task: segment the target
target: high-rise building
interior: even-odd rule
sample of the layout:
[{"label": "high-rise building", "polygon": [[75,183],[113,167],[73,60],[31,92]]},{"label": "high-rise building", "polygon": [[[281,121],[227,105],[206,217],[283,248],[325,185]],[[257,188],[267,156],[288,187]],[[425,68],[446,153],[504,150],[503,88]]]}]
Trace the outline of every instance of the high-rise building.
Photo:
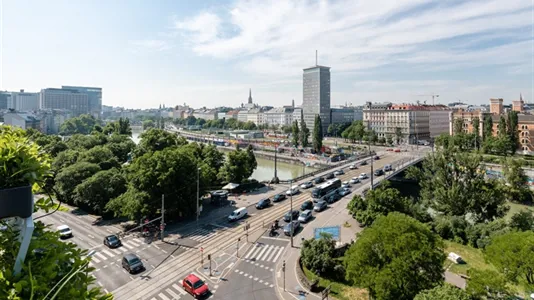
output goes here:
[{"label": "high-rise building", "polygon": [[4,110],[9,108],[8,103],[10,102],[10,98],[11,96],[9,92],[0,92],[0,110]]},{"label": "high-rise building", "polygon": [[100,118],[102,111],[102,88],[96,87],[92,87],[70,86],[62,86],[62,90],[63,89],[75,90],[81,93],[84,93],[88,95],[88,105],[89,113],[96,118]]},{"label": "high-rise building", "polygon": [[313,131],[315,119],[316,115],[320,115],[323,127],[323,133],[327,132],[327,129],[330,123],[330,105],[331,101],[330,90],[330,67],[321,66],[316,64],[317,65],[309,68],[303,69],[303,100],[302,109],[304,121],[310,132]]},{"label": "high-rise building", "polygon": [[44,110],[49,109],[64,109],[72,111],[73,116],[77,116],[81,114],[85,114],[89,113],[88,100],[88,94],[72,89],[66,89],[49,88],[45,89],[42,89],[40,93],[40,108]]},{"label": "high-rise building", "polygon": [[23,112],[27,112],[36,111],[40,109],[40,93],[30,93],[23,91],[25,90],[20,90],[20,92],[12,92],[8,106],[8,108],[13,109],[17,111]]}]

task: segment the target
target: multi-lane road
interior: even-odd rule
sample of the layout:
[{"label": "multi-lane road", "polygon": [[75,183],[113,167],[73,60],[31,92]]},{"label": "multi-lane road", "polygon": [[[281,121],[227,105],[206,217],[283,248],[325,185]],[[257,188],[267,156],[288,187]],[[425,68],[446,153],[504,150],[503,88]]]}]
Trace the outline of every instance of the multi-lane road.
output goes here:
[{"label": "multi-lane road", "polygon": [[[288,239],[283,236],[273,238],[263,234],[274,220],[281,218],[290,208],[290,198],[262,210],[256,210],[254,206],[248,207],[249,217],[230,224],[225,217],[211,220],[198,226],[193,224],[181,230],[180,236],[170,235],[165,242],[147,240],[133,236],[124,237],[123,246],[116,249],[109,249],[102,244],[103,238],[120,230],[112,226],[99,226],[90,224],[94,220],[88,216],[74,214],[70,212],[57,212],[40,220],[53,226],[66,224],[73,229],[74,236],[71,240],[81,248],[95,250],[91,264],[95,269],[93,273],[99,285],[109,292],[113,293],[116,299],[145,299],[154,300],[193,299],[181,287],[181,280],[189,273],[195,273],[207,282],[212,293],[211,299],[276,299],[275,285],[275,266],[287,251]],[[121,260],[124,253],[135,253],[143,260],[146,270],[136,275],[129,274],[121,268]],[[401,162],[407,162],[410,158],[407,153],[384,153],[380,160],[374,161],[375,170],[391,163],[394,168]],[[345,175],[338,176],[343,182],[364,172],[370,175],[370,166],[361,166],[356,170],[349,170],[348,165],[344,167]],[[293,208],[298,209],[303,202],[311,199],[308,189],[293,197]],[[211,257],[212,273],[209,273],[208,253]],[[302,227],[313,226],[313,220]],[[320,214],[330,213],[328,209]],[[254,240],[259,236],[258,243]]]}]

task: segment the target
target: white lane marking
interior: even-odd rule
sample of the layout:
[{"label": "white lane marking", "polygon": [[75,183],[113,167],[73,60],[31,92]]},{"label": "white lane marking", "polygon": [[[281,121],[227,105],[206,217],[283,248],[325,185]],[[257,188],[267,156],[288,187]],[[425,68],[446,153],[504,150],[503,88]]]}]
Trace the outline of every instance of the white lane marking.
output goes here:
[{"label": "white lane marking", "polygon": [[156,245],[154,244],[153,246],[158,249],[161,249]]},{"label": "white lane marking", "polygon": [[123,246],[129,249],[133,249],[134,247],[129,245],[125,243],[123,243]]},{"label": "white lane marking", "polygon": [[265,248],[263,247],[259,247],[255,246],[253,250],[254,252],[255,253],[251,253],[250,258],[251,259],[260,251],[261,251],[262,248]]},{"label": "white lane marking", "polygon": [[283,251],[284,249],[285,248],[281,247],[277,254],[272,261],[272,262],[276,262],[279,257]]},{"label": "white lane marking", "polygon": [[173,284],[172,287],[180,293],[180,294],[185,295],[188,293],[176,284]]},{"label": "white lane marking", "polygon": [[267,250],[268,246],[266,247],[265,245],[263,248],[262,246],[262,251],[255,257],[257,261],[258,259],[259,261],[259,257],[261,257],[266,250]]},{"label": "white lane marking", "polygon": [[104,249],[102,249],[101,252],[109,256],[110,257],[116,256],[114,254]]},{"label": "white lane marking", "polygon": [[269,287],[272,288],[275,286],[272,284],[270,284]]},{"label": "white lane marking", "polygon": [[271,261],[271,260],[277,251],[279,247],[280,246],[276,246],[274,249],[274,250],[266,259],[266,261]]},{"label": "white lane marking", "polygon": [[268,247],[268,249],[263,256],[258,258],[258,259],[263,261],[267,259],[268,256],[275,247],[271,245],[271,246]]},{"label": "white lane marking", "polygon": [[160,293],[158,295],[161,299],[166,300],[171,300],[166,296],[164,295],[166,294]]},{"label": "white lane marking", "polygon": [[116,248],[117,249],[110,249],[110,252],[111,250],[114,254],[115,255],[120,255],[121,253],[121,251]]},{"label": "white lane marking", "polygon": [[93,256],[92,258],[91,256],[91,261],[96,262],[94,263],[98,263],[101,261],[99,259]]},{"label": "white lane marking", "polygon": [[158,300],[158,299],[153,297],[153,298],[150,299],[152,300]]},{"label": "white lane marking", "polygon": [[127,241],[127,243],[131,244],[136,247],[138,247],[141,245],[132,240],[128,240],[130,241]]},{"label": "white lane marking", "polygon": [[112,231],[106,228],[106,231],[110,233],[114,233]]},{"label": "white lane marking", "polygon": [[162,249],[160,250],[164,253],[168,253],[168,252]]},{"label": "white lane marking", "polygon": [[258,277],[254,277],[254,281],[257,281],[258,279]]},{"label": "white lane marking", "polygon": [[181,297],[175,293],[174,292],[172,289],[168,288],[167,287],[166,292],[174,299],[178,299]]},{"label": "white lane marking", "polygon": [[88,234],[88,238],[89,237],[93,239],[95,239],[95,237],[90,234]]},{"label": "white lane marking", "polygon": [[60,222],[65,223],[65,220],[61,218],[59,218]]},{"label": "white lane marking", "polygon": [[123,252],[123,253],[129,251],[123,247],[119,247],[118,249]]},{"label": "white lane marking", "polygon": [[135,238],[132,240],[138,243],[143,244],[144,242],[144,240],[139,238]]},{"label": "white lane marking", "polygon": [[102,283],[100,281],[96,282],[102,287],[103,287]]},{"label": "white lane marking", "polygon": [[259,280],[259,283],[263,283],[263,280]]},{"label": "white lane marking", "polygon": [[103,260],[107,260],[107,257],[98,252],[96,252],[95,251],[94,256],[98,256],[99,258]]}]

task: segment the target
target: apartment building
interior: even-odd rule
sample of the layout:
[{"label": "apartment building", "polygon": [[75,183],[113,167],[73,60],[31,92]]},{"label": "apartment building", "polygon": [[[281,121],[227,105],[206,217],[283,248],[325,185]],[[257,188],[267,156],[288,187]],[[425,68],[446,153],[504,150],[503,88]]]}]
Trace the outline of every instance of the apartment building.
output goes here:
[{"label": "apartment building", "polygon": [[40,93],[40,108],[45,110],[48,109],[66,109],[72,111],[74,117],[76,116],[89,113],[89,104],[88,95],[77,90],[71,89],[66,89],[49,88],[45,89],[42,89]]},{"label": "apartment building", "polygon": [[280,107],[278,108],[274,108],[264,113],[265,117],[265,122],[270,125],[285,126],[291,126],[291,125],[293,121],[293,116],[294,108],[292,107]]},{"label": "apartment building", "polygon": [[29,112],[36,111],[40,109],[40,93],[30,93],[23,91],[25,90],[20,90],[20,92],[12,92],[8,104],[8,108],[11,109],[22,112]]},{"label": "apartment building", "polygon": [[14,126],[12,127],[17,127],[21,128],[25,130],[31,128],[36,129],[34,130],[42,131],[43,126],[42,125],[42,119],[35,115],[30,113],[22,112],[15,112],[13,113],[8,113],[4,114],[4,124]]}]

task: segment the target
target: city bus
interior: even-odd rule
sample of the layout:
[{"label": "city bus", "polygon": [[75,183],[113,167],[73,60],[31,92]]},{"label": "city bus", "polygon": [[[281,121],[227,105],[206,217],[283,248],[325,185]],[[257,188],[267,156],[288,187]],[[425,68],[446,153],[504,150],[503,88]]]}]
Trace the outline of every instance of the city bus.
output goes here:
[{"label": "city bus", "polygon": [[312,190],[312,198],[314,199],[314,203],[319,201],[327,198],[324,196],[329,196],[333,192],[337,192],[337,191],[341,186],[341,181],[338,177],[334,179],[330,180],[318,186]]}]

